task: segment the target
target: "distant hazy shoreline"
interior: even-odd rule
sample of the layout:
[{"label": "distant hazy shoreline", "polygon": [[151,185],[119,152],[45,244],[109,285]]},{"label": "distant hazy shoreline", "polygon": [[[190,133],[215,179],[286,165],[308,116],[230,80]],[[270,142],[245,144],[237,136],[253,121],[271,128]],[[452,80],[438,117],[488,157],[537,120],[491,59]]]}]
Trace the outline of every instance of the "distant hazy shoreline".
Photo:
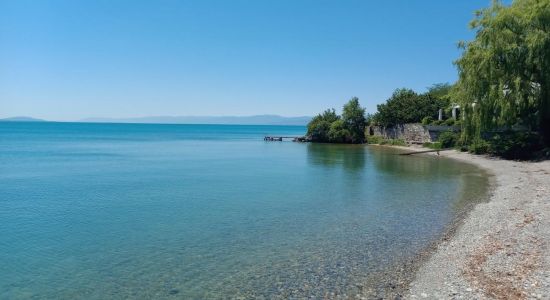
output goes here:
[{"label": "distant hazy shoreline", "polygon": [[[186,124],[201,125],[205,124],[220,125],[290,125],[305,126],[311,119],[311,117],[305,116],[291,117],[287,117],[276,115],[254,115],[252,116],[156,116],[146,117],[124,118],[88,118],[71,121],[61,121],[64,122],[103,123],[132,123],[155,124]],[[46,120],[22,116],[0,119],[0,121],[21,122],[30,122],[49,121]]]}]

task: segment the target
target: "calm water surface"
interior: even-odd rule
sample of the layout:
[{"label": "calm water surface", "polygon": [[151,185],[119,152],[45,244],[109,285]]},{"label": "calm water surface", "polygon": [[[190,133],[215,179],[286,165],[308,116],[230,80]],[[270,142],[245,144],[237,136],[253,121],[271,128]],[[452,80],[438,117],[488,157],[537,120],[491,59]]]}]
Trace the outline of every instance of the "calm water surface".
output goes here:
[{"label": "calm water surface", "polygon": [[263,135],[303,135],[305,128],[296,126],[147,125],[143,124],[29,123],[5,123],[0,123],[0,299],[37,298],[75,299],[140,298],[179,298],[188,299],[233,298],[321,297],[332,294],[352,296],[361,292],[363,283],[393,266],[409,259],[440,235],[459,210],[485,191],[488,179],[475,167],[436,157],[397,156],[393,150],[356,145],[327,145],[263,141]]}]

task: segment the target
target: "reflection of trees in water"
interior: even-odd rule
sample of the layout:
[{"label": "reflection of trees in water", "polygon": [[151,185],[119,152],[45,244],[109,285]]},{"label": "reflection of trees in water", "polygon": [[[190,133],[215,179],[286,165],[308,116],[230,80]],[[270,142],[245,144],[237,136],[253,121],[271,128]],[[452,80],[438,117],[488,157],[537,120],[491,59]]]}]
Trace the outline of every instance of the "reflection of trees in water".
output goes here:
[{"label": "reflection of trees in water", "polygon": [[369,157],[378,171],[408,181],[413,181],[418,180],[427,182],[427,188],[436,181],[441,180],[448,183],[445,187],[446,195],[454,199],[452,208],[455,215],[464,212],[473,204],[487,200],[488,175],[482,170],[475,166],[438,157],[416,156],[401,156],[397,154],[401,152],[394,149],[380,149],[372,148],[369,152]]},{"label": "reflection of trees in water", "polygon": [[381,172],[388,173],[398,177],[412,179],[424,179],[440,175],[449,175],[453,173],[452,168],[452,163],[446,160],[435,157],[405,156],[398,155],[400,152],[393,149],[371,149],[370,156],[376,168]]},{"label": "reflection of trees in water", "polygon": [[365,147],[361,145],[326,144],[309,143],[307,147],[307,156],[309,164],[328,167],[343,166],[344,169],[350,171],[357,171],[363,169],[365,165]]}]

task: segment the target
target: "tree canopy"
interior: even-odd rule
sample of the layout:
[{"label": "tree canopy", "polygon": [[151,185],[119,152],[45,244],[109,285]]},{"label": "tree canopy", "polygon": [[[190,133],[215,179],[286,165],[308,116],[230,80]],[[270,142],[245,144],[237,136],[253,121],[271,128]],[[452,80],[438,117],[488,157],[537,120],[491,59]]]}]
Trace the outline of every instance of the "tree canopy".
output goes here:
[{"label": "tree canopy", "polygon": [[428,94],[435,98],[442,99],[450,99],[450,96],[453,85],[452,85],[448,83],[436,83],[427,88],[428,90],[427,94]]},{"label": "tree canopy", "polygon": [[404,88],[395,90],[392,96],[385,103],[377,105],[377,112],[373,117],[373,122],[383,126],[390,126],[407,123],[419,123],[423,118],[428,117],[437,118],[439,108],[446,108],[449,104],[448,95],[448,89],[446,85],[439,85],[432,88],[432,95],[429,91],[423,94],[417,94],[414,90]]},{"label": "tree canopy", "polygon": [[344,105],[343,109],[342,118],[344,128],[349,132],[349,136],[352,143],[364,143],[365,139],[365,133],[366,122],[365,113],[365,109],[360,106],[358,97],[353,97],[348,103]]},{"label": "tree canopy", "polygon": [[348,103],[344,105],[342,116],[338,116],[334,109],[330,109],[314,117],[307,126],[308,127],[307,136],[314,142],[347,143],[364,143],[365,139],[365,135],[364,135],[366,124],[365,113],[365,109],[360,106],[358,98],[354,97]]},{"label": "tree canopy", "polygon": [[324,142],[328,142],[329,138],[328,134],[332,123],[333,123],[341,118],[336,114],[335,109],[326,109],[323,113],[316,116],[308,123],[307,128],[307,134],[311,140],[315,141]]},{"label": "tree canopy", "polygon": [[531,130],[539,130],[545,138],[546,143],[550,143],[550,0],[516,0],[509,6],[505,6],[499,1],[494,1],[490,7],[476,12],[476,18],[471,22],[471,26],[476,32],[475,39],[469,42],[461,42],[459,46],[463,49],[463,54],[456,62],[459,73],[455,94],[466,114],[466,120],[462,136],[467,140],[478,138],[483,131],[519,125]]}]

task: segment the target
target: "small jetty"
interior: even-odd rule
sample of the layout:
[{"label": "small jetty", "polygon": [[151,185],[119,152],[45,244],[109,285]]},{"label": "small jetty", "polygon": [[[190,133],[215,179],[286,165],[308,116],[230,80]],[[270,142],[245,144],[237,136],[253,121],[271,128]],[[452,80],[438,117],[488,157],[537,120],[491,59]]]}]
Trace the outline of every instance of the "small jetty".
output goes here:
[{"label": "small jetty", "polygon": [[289,139],[293,141],[294,142],[305,142],[306,140],[306,138],[302,136],[265,136],[264,139],[264,141],[282,141],[285,139]]},{"label": "small jetty", "polygon": [[439,152],[442,151],[450,150],[453,148],[448,148],[444,149],[436,149],[420,151],[409,152],[403,153],[399,153],[399,155],[411,155],[424,153],[437,152],[438,156],[439,154]]}]

